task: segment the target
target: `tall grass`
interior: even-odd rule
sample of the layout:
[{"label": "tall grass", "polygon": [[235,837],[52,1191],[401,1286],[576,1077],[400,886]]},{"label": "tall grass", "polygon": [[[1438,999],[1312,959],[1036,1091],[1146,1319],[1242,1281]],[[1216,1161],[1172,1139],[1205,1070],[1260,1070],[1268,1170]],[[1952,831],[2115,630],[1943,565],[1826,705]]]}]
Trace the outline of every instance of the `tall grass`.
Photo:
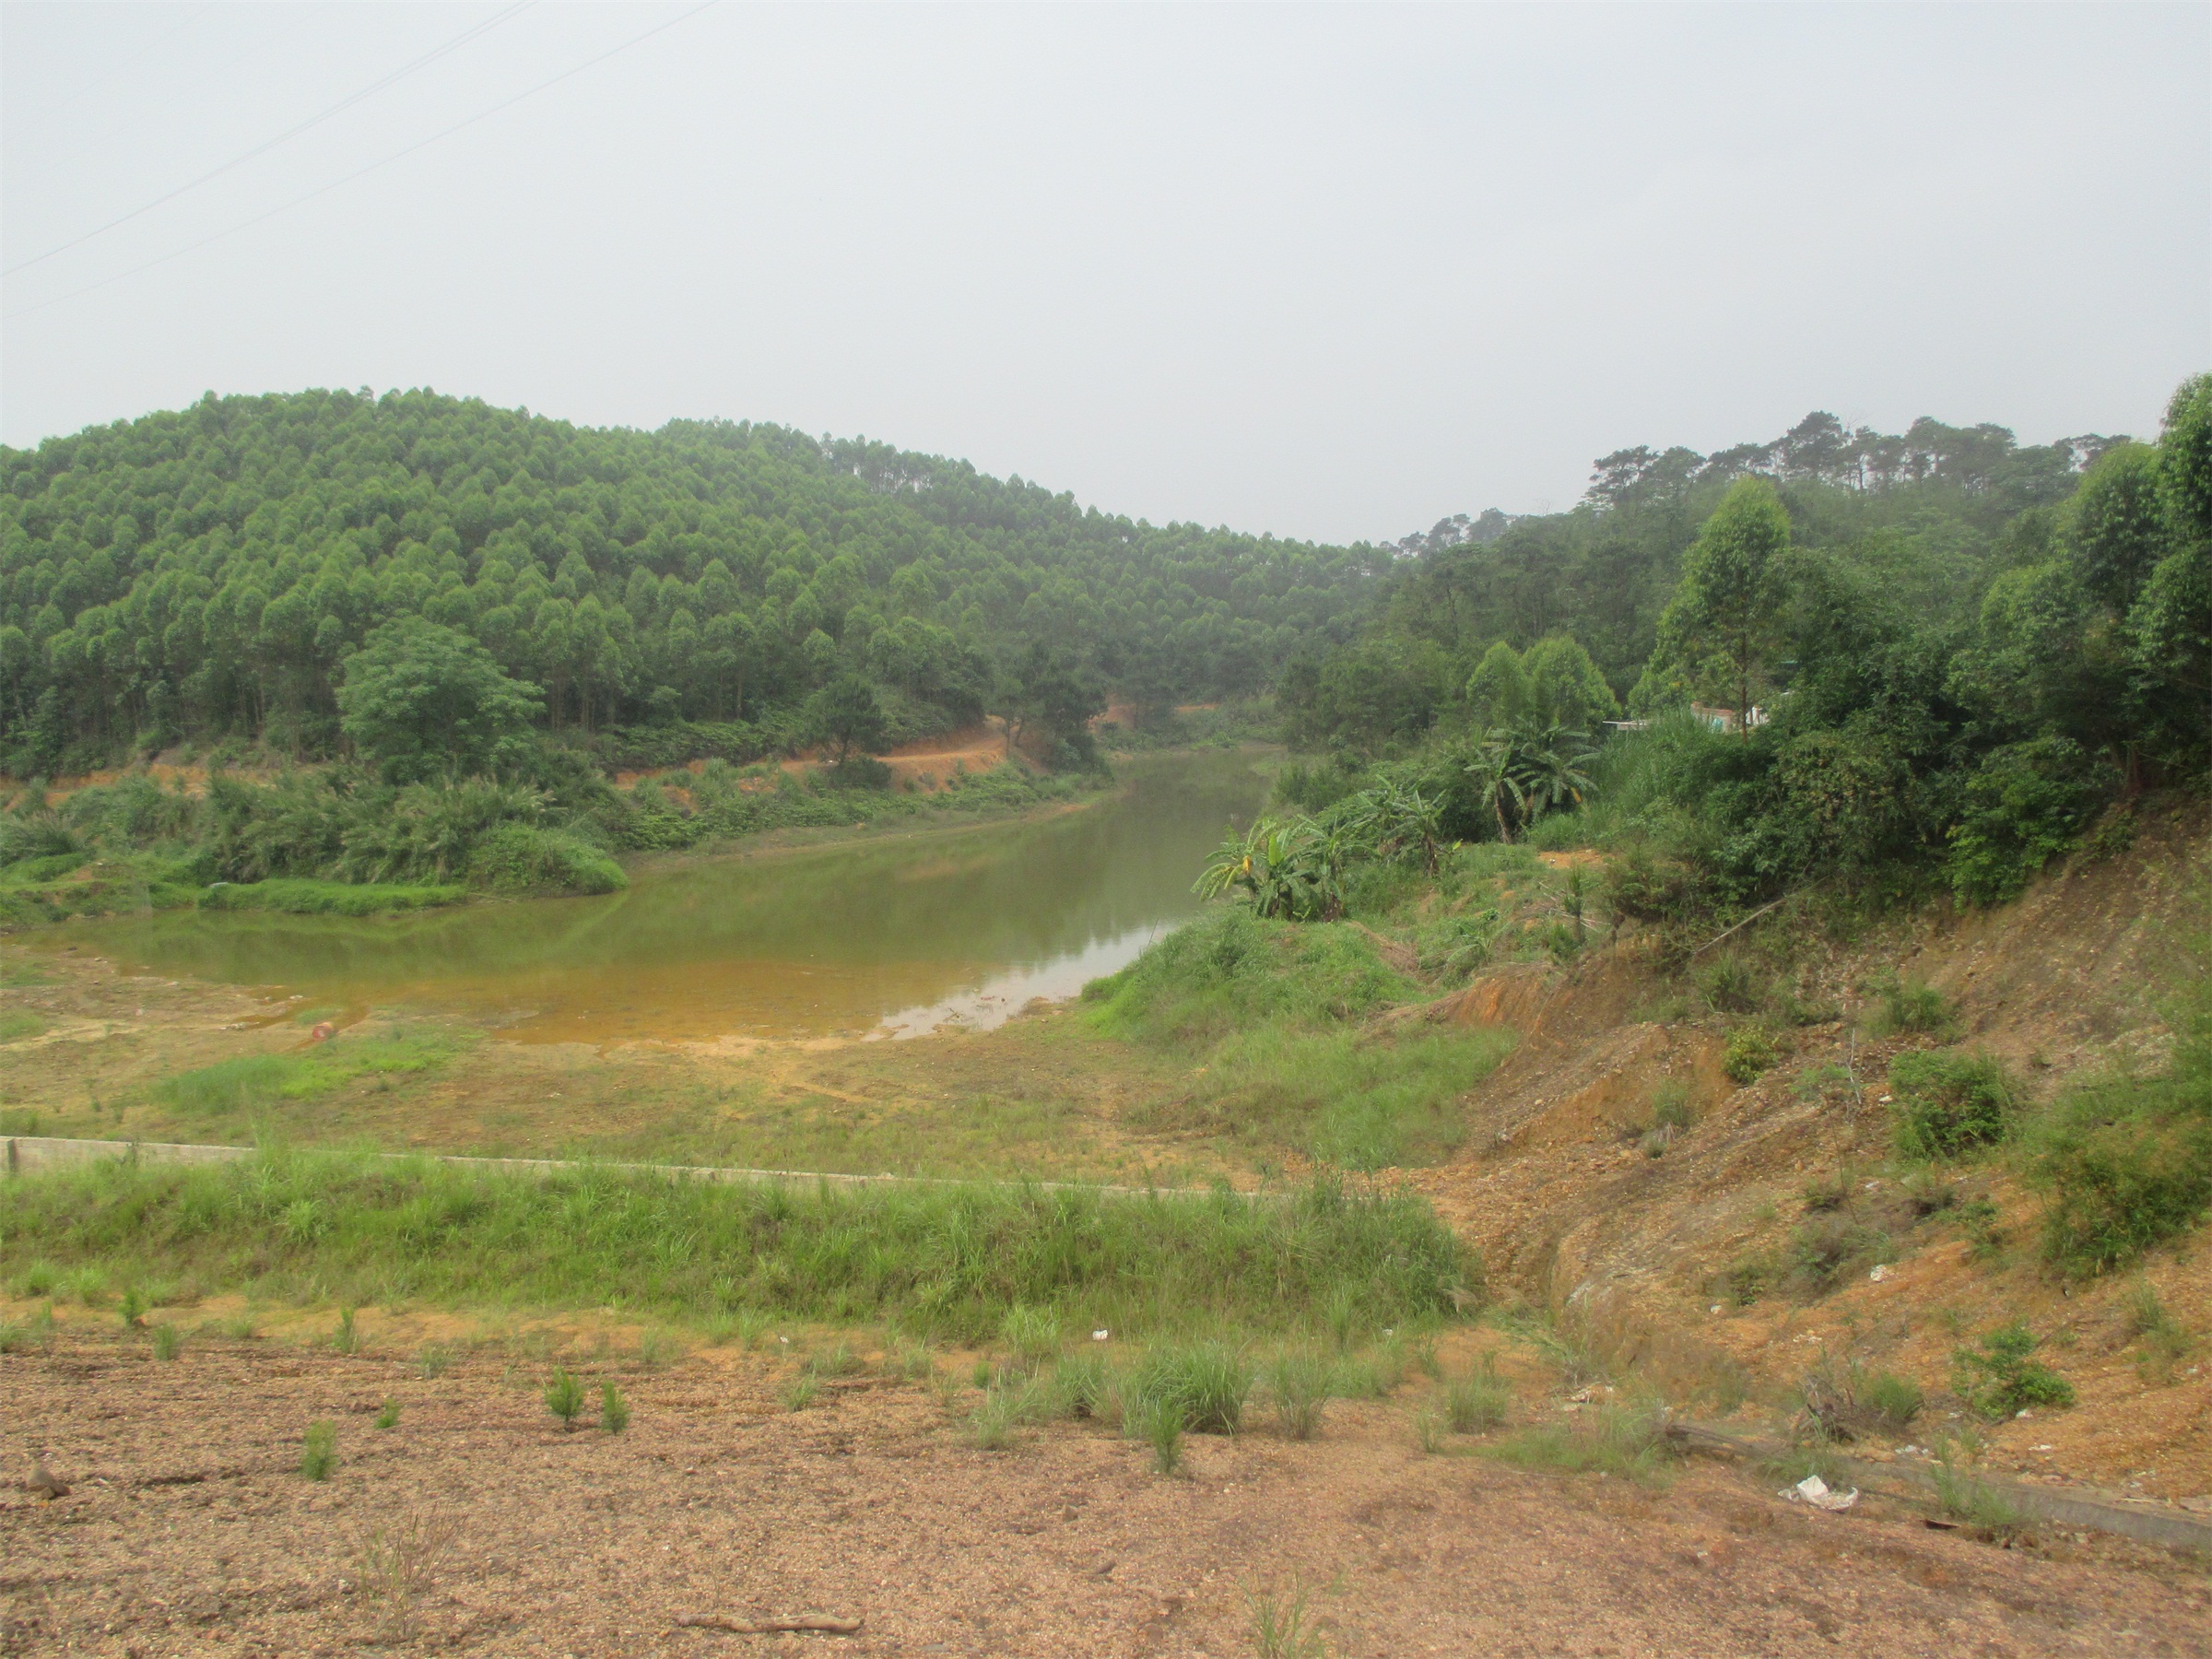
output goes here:
[{"label": "tall grass", "polygon": [[1459,1101],[1511,1050],[1514,1038],[1505,1030],[1424,1029],[1394,1034],[1365,1029],[1368,1018],[1422,992],[1380,959],[1370,937],[1353,925],[1269,923],[1239,907],[1223,907],[1159,941],[1127,969],[1086,989],[1093,1023],[1108,1033],[1203,1057],[1205,1064],[1187,1089],[1147,1109],[1142,1120],[1152,1126],[1215,1134],[1250,1144],[1286,1146],[1355,1170],[1435,1163],[1458,1145],[1464,1135]]},{"label": "tall grass", "polygon": [[706,1318],[744,1307],[826,1321],[882,1322],[980,1343],[1002,1333],[1014,1308],[1053,1309],[1068,1327],[1131,1333],[1288,1331],[1337,1295],[1355,1295],[1371,1317],[1397,1323],[1449,1309],[1448,1287],[1479,1282],[1479,1267],[1422,1200],[1404,1194],[1359,1194],[1326,1180],[1277,1201],[1224,1194],[1129,1195],[999,1186],[794,1187],[777,1183],[724,1184],[588,1168],[543,1179],[448,1166],[273,1149],[229,1165],[182,1168],[104,1162],[20,1177],[0,1185],[0,1271],[19,1272],[33,1260],[133,1282],[155,1271],[190,1276],[206,1288],[303,1300],[538,1307],[613,1306],[669,1317]]}]

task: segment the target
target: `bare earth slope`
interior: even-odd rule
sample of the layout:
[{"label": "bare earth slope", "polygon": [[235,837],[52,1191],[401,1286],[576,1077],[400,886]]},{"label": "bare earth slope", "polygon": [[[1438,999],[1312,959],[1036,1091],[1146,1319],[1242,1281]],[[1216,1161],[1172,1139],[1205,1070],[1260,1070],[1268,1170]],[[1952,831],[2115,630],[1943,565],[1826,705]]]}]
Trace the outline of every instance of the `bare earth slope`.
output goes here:
[{"label": "bare earth slope", "polygon": [[[1517,1026],[1524,1041],[1479,1092],[1465,1151],[1446,1167],[1406,1173],[1485,1253],[1494,1286],[1587,1324],[1603,1345],[1641,1357],[1678,1390],[1714,1385],[1731,1373],[1775,1390],[1795,1383],[1824,1353],[1882,1364],[1940,1394],[1950,1380],[1949,1356],[1964,1338],[2017,1315],[2047,1339],[2046,1357],[2082,1391],[2079,1409],[1993,1430],[1996,1465],[2170,1500],[2212,1495],[2212,1271],[2203,1230],[2148,1259],[2140,1276],[2199,1343],[2189,1363],[2149,1377],[2136,1361],[2124,1306],[2133,1275],[2069,1286],[2041,1267],[2033,1247],[2040,1200],[1992,1162],[1958,1172],[1958,1192],[1997,1206],[1995,1248],[1980,1250],[1950,1215],[1914,1221],[1893,1164],[1884,1078],[1900,1049],[1953,1043],[1998,1055],[2045,1100],[2071,1076],[2114,1060],[2155,1058],[2167,1041],[2153,1003],[2181,930],[2202,924],[2206,815],[2197,806],[2152,817],[2125,853],[2055,867],[2016,903],[1991,912],[1934,915],[1835,956],[1802,988],[1806,1002],[1849,1016],[1865,1010],[1866,982],[1887,969],[1933,985],[1952,1002],[1960,1029],[1944,1036],[1867,1037],[1863,1021],[1839,1018],[1785,1034],[1791,1052],[1750,1087],[1738,1088],[1722,1073],[1723,1023],[1708,1018],[1645,1018],[1665,983],[1633,945],[1591,956],[1571,975],[1521,968],[1476,983],[1441,1014]],[[1826,1294],[1770,1290],[1742,1308],[1725,1287],[1737,1263],[1787,1259],[1808,1216],[1805,1189],[1820,1182],[1846,1189],[1837,1216],[1890,1240],[1878,1282],[1861,1260]],[[1632,1138],[1659,1084],[1688,1085],[1696,1120],[1654,1158]]]},{"label": "bare earth slope", "polygon": [[[1141,1447],[1102,1430],[1060,1429],[1003,1453],[971,1450],[928,1395],[907,1384],[831,1388],[826,1404],[787,1414],[772,1402],[766,1359],[717,1354],[623,1379],[636,1414],[627,1434],[563,1433],[536,1399],[536,1381],[479,1357],[430,1380],[397,1359],[197,1337],[169,1365],[109,1329],[92,1339],[65,1334],[50,1355],[0,1357],[0,1421],[57,1447],[53,1471],[75,1489],[51,1505],[12,1492],[0,1501],[0,1652],[126,1655],[337,1654],[384,1642],[400,1651],[549,1654],[720,1653],[1218,1655],[1253,1653],[1247,1587],[1287,1596],[1296,1578],[1335,1654],[1630,1656],[2193,1654],[2212,1651],[2212,1601],[2200,1570],[2119,1544],[1997,1550],[1870,1502],[1841,1518],[1796,1510],[1728,1471],[1693,1465],[1664,1494],[1608,1480],[1562,1481],[1469,1456],[1419,1456],[1391,1405],[1336,1406],[1321,1441],[1295,1444],[1266,1431],[1194,1441],[1189,1479],[1153,1476]],[[369,1544],[425,1525],[447,1539],[426,1558],[405,1633],[370,1566]],[[770,1617],[814,1611],[864,1618],[857,1636],[743,1637],[676,1627],[685,1613]],[[338,1423],[338,1468],[324,1485],[298,1474],[301,1427],[316,1418]],[[379,1431],[371,1416],[386,1397],[401,1403],[398,1425]]]}]

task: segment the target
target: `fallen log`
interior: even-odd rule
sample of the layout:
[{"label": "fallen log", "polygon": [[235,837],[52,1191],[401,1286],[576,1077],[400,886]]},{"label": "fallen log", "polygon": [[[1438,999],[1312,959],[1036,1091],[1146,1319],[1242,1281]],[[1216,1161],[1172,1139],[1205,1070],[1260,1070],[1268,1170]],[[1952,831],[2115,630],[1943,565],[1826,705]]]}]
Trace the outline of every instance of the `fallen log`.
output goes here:
[{"label": "fallen log", "polygon": [[747,1619],[734,1615],[713,1614],[679,1615],[675,1621],[677,1627],[709,1629],[734,1633],[751,1634],[805,1632],[853,1634],[862,1630],[863,1618],[812,1614],[782,1618]]}]

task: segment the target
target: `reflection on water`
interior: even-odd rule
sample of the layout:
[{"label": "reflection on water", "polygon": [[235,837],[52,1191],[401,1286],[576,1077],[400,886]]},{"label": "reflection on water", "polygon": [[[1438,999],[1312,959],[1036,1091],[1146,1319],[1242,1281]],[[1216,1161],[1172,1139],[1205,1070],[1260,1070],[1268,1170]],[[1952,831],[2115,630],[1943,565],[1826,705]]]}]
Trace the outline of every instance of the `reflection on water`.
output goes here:
[{"label": "reflection on water", "polygon": [[948,1024],[988,1029],[1036,996],[1062,997],[1134,958],[1148,939],[1196,908],[1189,884],[1229,823],[1247,823],[1265,792],[1248,758],[1220,753],[1128,761],[1117,794],[1086,809],[1029,821],[889,837],[840,847],[694,861],[638,873],[627,892],[605,897],[488,904],[367,922],[229,912],[170,913],[74,928],[67,935],[135,970],[193,975],[351,1004],[425,1004],[491,1018],[508,1037],[529,1041],[778,1038],[834,1033],[911,1036]]}]

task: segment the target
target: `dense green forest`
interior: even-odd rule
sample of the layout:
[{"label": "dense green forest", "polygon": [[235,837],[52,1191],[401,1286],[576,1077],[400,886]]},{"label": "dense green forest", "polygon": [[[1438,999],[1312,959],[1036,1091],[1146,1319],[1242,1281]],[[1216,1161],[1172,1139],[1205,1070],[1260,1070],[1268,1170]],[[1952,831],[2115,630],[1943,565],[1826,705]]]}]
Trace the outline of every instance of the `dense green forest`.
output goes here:
[{"label": "dense green forest", "polygon": [[1398,845],[1444,839],[1544,836],[1613,851],[1616,906],[1627,914],[1740,905],[1817,882],[1858,891],[1908,889],[1937,876],[1968,901],[2005,898],[2115,801],[2158,786],[2202,786],[2212,724],[2212,375],[2179,388],[2157,444],[2095,436],[2024,448],[2005,429],[1919,423],[1901,438],[1853,430],[1818,413],[1778,441],[1702,457],[1686,449],[1622,451],[1600,460],[1585,500],[1564,515],[1450,521],[1406,543],[1358,639],[1295,658],[1279,687],[1288,737],[1321,760],[1291,771],[1282,794],[1312,818],[1269,828],[1285,893],[1326,894],[1334,848],[1355,819]]},{"label": "dense green forest", "polygon": [[[1035,485],[865,441],[818,440],[773,425],[676,422],[653,432],[598,430],[424,392],[222,397],[0,454],[0,766],[18,776],[51,775],[175,744],[240,738],[301,759],[343,753],[347,666],[382,624],[416,618],[473,639],[528,702],[514,707],[548,733],[662,727],[661,759],[712,752],[738,762],[818,737],[802,713],[808,699],[843,676],[869,682],[891,742],[1000,714],[1069,737],[1111,691],[1140,712],[1262,690],[1297,650],[1347,638],[1389,555],[1110,517]],[[714,724],[710,734],[665,733],[679,722]]]}]

